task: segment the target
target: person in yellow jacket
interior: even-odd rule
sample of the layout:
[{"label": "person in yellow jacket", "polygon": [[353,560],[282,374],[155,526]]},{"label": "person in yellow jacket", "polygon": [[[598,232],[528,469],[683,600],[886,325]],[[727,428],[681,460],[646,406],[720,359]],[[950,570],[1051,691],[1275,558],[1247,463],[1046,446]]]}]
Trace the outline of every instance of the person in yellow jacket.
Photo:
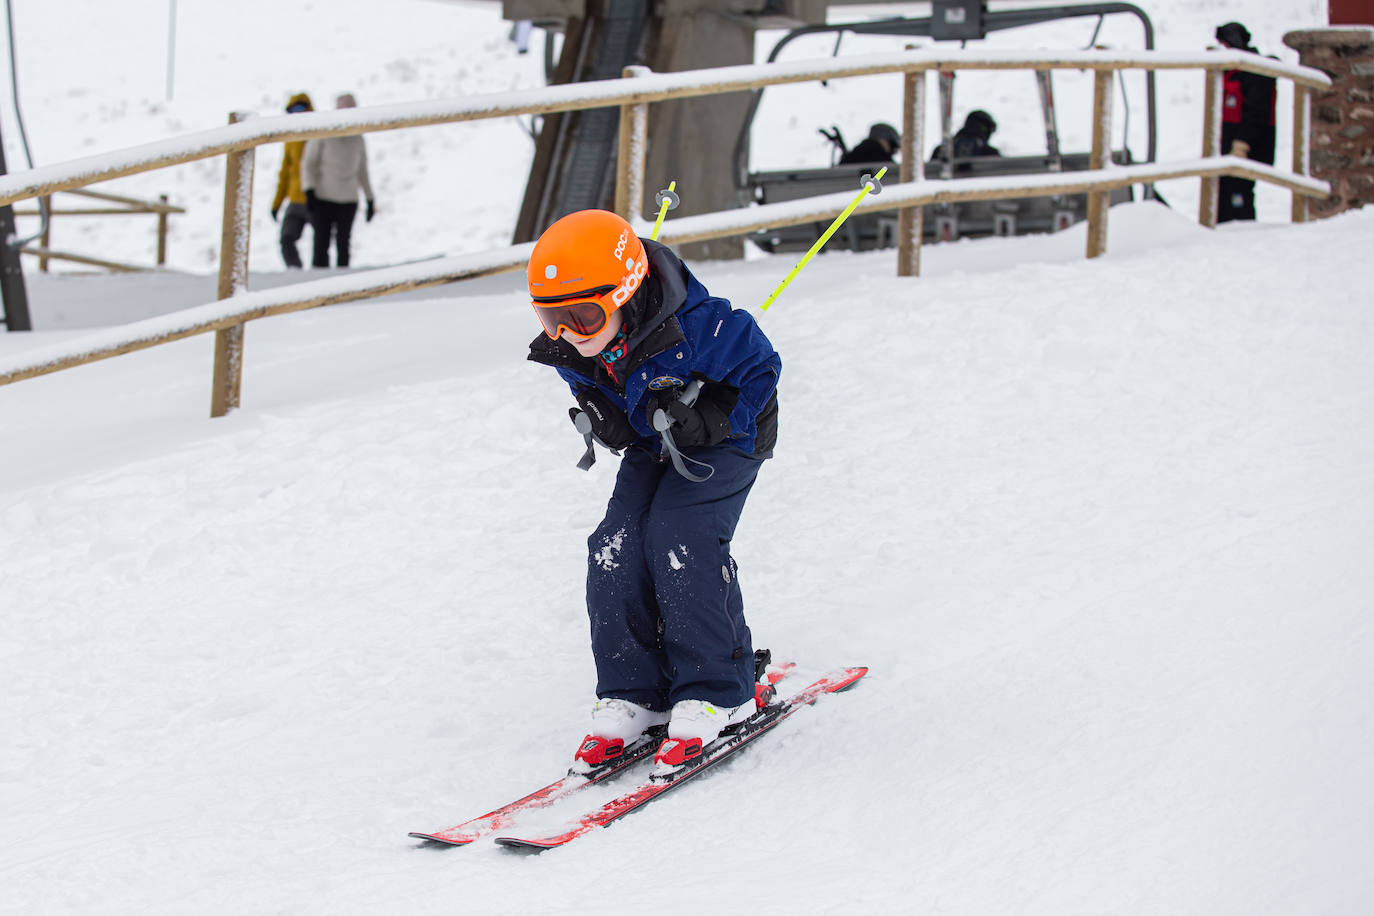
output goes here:
[{"label": "person in yellow jacket", "polygon": [[[297,244],[309,219],[306,196],[302,187],[301,172],[305,141],[289,141],[284,144],[284,152],[276,190],[271,209],[271,216],[275,222],[283,202],[287,204],[285,214],[281,220],[280,245],[283,259],[288,268],[302,268],[302,262],[297,248]],[[309,95],[303,92],[294,95],[288,100],[285,111],[292,114],[314,110]]]}]

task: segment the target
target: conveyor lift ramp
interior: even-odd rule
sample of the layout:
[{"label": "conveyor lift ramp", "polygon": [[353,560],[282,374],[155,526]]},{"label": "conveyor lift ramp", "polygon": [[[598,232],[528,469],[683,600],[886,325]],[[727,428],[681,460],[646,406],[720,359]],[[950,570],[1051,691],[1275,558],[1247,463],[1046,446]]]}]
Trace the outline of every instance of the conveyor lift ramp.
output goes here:
[{"label": "conveyor lift ramp", "polygon": [[[548,225],[572,211],[589,208],[614,208],[614,174],[617,157],[619,109],[612,107],[552,114],[544,117],[514,239],[516,243],[535,239]],[[581,82],[619,78],[624,67],[639,59],[645,32],[651,23],[643,0],[607,0],[599,14],[569,22],[554,82]]]}]

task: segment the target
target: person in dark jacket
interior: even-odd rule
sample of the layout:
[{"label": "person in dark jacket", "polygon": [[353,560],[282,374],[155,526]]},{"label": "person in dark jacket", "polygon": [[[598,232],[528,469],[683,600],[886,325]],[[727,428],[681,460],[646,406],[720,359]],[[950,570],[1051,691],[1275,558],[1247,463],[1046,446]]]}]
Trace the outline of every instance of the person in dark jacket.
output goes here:
[{"label": "person in dark jacket", "polygon": [[[963,159],[987,156],[1001,156],[1000,151],[989,143],[990,138],[997,128],[996,121],[984,110],[973,110],[967,116],[964,124],[952,137],[954,159]],[[943,141],[932,152],[931,161],[944,161],[947,157]]]},{"label": "person in dark jacket", "polygon": [[[284,262],[288,268],[299,268],[303,266],[297,247],[298,242],[309,219],[306,197],[301,182],[301,167],[305,142],[297,140],[284,143],[283,159],[278,178],[277,188],[270,211],[273,221],[278,220],[278,212],[285,201],[286,209],[281,221],[279,240],[280,248]],[[303,92],[291,96],[286,105],[285,111],[290,114],[312,111],[313,107],[309,95]]]},{"label": "person in dark jacket", "polygon": [[900,134],[889,124],[880,122],[872,125],[868,137],[853,148],[842,155],[838,164],[863,163],[871,162],[882,163],[889,163],[893,161],[894,154],[900,147]]},{"label": "person in dark jacket", "polygon": [[[1223,153],[1273,165],[1275,155],[1275,123],[1276,79],[1239,70],[1229,70],[1224,73],[1221,148]],[[1255,219],[1254,180],[1225,176],[1219,179],[1218,222]],[[1216,29],[1216,38],[1227,48],[1259,54],[1257,50],[1250,46],[1250,32],[1239,22],[1230,22]]]},{"label": "person in dark jacket", "polygon": [[[746,499],[764,461],[772,455],[777,436],[777,388],[782,361],[751,315],[710,294],[676,255],[662,244],[637,237],[629,223],[612,212],[585,209],[559,219],[537,241],[526,271],[530,294],[544,331],[530,345],[529,359],[556,368],[580,406],[569,411],[581,431],[623,454],[606,514],[590,537],[586,593],[597,682],[591,732],[577,753],[573,767],[586,770],[641,742],[658,740],[668,725],[655,765],[669,771],[756,709],[754,652],[730,544]],[[694,402],[682,395],[700,382]]]}]

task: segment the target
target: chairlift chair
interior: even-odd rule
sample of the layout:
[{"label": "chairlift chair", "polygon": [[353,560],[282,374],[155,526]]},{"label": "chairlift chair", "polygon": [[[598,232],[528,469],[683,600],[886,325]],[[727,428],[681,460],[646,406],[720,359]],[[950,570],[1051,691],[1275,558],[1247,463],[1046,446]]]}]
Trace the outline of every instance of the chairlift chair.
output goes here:
[{"label": "chairlift chair", "polygon": [[[1153,49],[1153,25],[1143,10],[1130,3],[1105,3],[1012,10],[987,11],[982,0],[933,0],[931,17],[897,18],[867,22],[808,26],[791,31],[775,45],[768,59],[772,63],[786,45],[800,36],[823,32],[925,36],[940,40],[977,40],[989,32],[1093,15],[1099,19],[1088,46],[1095,45],[1106,15],[1131,14],[1142,22],[1146,50]],[[1077,194],[930,205],[925,207],[924,242],[951,241],[956,238],[1058,232],[1086,218],[1087,194]],[[743,202],[773,203],[853,189],[873,165],[856,163],[819,168],[748,172],[747,161],[749,132],[762,92],[757,89],[735,150],[736,181]],[[946,179],[1090,170],[1090,153],[1063,153],[1059,144],[1051,70],[1035,72],[1045,128],[1046,148],[1044,154],[950,159],[924,164],[926,178]],[[850,232],[837,234],[829,243],[830,248],[865,250],[895,245],[895,211],[859,213],[849,218]],[[771,252],[806,250],[826,227],[819,223],[765,230],[752,238],[761,249]],[[946,151],[952,149],[954,73],[940,75],[941,134]],[[1155,88],[1153,72],[1147,72],[1147,163],[1155,160]],[[1125,165],[1134,161],[1128,145],[1110,155],[1115,163]],[[1112,191],[1111,204],[1134,199],[1130,187]],[[838,145],[842,142],[836,134],[820,131]],[[1153,188],[1145,187],[1145,196],[1153,196]]]}]

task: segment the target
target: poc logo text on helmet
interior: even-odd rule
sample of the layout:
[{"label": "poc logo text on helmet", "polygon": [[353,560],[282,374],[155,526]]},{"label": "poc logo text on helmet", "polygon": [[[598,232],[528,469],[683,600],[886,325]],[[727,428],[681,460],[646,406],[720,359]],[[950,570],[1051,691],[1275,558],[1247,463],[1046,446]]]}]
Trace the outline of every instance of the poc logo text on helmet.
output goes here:
[{"label": "poc logo text on helmet", "polygon": [[622,232],[619,237],[614,253],[615,260],[619,261],[623,258],[628,241],[628,232]]},{"label": "poc logo text on helmet", "polygon": [[619,285],[611,294],[612,301],[617,308],[623,306],[633,293],[642,279],[647,273],[647,256],[634,263],[632,269],[624,275]]}]

